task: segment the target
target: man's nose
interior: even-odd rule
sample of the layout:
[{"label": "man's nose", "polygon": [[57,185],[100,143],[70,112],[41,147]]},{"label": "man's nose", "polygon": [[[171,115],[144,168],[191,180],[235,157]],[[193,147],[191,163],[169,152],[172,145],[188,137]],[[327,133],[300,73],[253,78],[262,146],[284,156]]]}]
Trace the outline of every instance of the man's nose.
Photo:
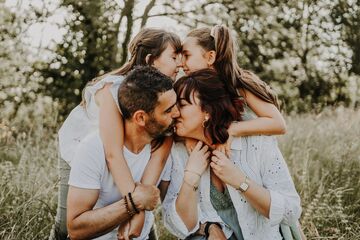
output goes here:
[{"label": "man's nose", "polygon": [[180,116],[180,112],[177,105],[176,104],[173,108],[172,114],[172,118],[176,118]]}]

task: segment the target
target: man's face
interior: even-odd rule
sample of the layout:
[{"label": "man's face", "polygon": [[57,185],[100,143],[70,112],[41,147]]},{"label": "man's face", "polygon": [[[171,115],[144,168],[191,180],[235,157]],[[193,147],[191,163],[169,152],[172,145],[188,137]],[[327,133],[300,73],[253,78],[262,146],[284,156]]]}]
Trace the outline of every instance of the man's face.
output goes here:
[{"label": "man's face", "polygon": [[174,130],[175,118],[179,117],[179,111],[176,104],[177,102],[177,97],[175,91],[172,89],[160,94],[158,98],[158,103],[154,110],[149,119],[146,123],[145,128],[148,133],[153,139],[163,136],[168,136],[173,134]]}]

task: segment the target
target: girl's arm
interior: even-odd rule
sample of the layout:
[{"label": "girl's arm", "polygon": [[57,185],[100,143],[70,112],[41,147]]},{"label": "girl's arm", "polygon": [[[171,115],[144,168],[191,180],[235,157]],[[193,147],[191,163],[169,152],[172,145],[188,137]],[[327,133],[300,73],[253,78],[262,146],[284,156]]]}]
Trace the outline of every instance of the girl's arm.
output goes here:
[{"label": "girl's arm", "polygon": [[230,135],[238,137],[240,136],[259,135],[278,135],[285,134],[286,130],[286,124],[284,119],[282,115],[275,105],[266,102],[262,100],[249,91],[247,90],[242,90],[243,95],[248,105],[251,109],[257,116],[257,118],[246,121],[236,122],[232,123],[229,129]]},{"label": "girl's arm", "polygon": [[146,167],[143,175],[141,181],[144,184],[156,185],[164,168],[165,165],[170,152],[173,141],[172,137],[166,137],[165,141],[164,142],[156,151],[151,154],[151,157]]},{"label": "girl's arm", "polygon": [[99,125],[100,135],[103,142],[107,164],[112,175],[115,183],[122,195],[127,195],[128,192],[133,192],[135,188],[135,184],[130,171],[123,154],[124,136],[124,130],[123,119],[110,91],[111,84],[107,84],[104,88],[100,89],[95,95],[95,99],[99,107]]}]

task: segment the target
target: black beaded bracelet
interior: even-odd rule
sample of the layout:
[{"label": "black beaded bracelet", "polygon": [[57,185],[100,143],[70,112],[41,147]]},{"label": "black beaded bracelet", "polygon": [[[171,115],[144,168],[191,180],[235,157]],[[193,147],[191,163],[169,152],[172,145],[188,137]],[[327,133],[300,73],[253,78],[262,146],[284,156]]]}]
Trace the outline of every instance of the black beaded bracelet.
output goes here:
[{"label": "black beaded bracelet", "polygon": [[134,216],[136,214],[134,212],[130,210],[130,208],[128,204],[128,201],[126,196],[125,194],[124,199],[125,205],[127,212],[130,217]]},{"label": "black beaded bracelet", "polygon": [[204,231],[206,239],[208,239],[209,235],[209,227],[213,224],[218,225],[216,226],[220,227],[221,230],[222,228],[222,227],[220,223],[216,222],[207,222],[205,226]]},{"label": "black beaded bracelet", "polygon": [[141,212],[137,209],[132,197],[131,193],[129,192],[128,194],[131,204],[133,208],[136,213],[137,213]]}]

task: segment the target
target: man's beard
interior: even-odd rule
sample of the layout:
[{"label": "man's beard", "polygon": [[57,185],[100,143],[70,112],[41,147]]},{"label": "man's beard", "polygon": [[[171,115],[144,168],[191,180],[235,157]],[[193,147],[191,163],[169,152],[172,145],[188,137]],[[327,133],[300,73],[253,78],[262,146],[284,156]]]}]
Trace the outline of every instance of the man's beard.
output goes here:
[{"label": "man's beard", "polygon": [[151,117],[147,123],[146,124],[145,128],[151,138],[156,139],[167,136],[169,136],[173,135],[174,131],[175,121],[173,120],[171,124],[167,126],[160,124],[156,121],[154,117]]}]

